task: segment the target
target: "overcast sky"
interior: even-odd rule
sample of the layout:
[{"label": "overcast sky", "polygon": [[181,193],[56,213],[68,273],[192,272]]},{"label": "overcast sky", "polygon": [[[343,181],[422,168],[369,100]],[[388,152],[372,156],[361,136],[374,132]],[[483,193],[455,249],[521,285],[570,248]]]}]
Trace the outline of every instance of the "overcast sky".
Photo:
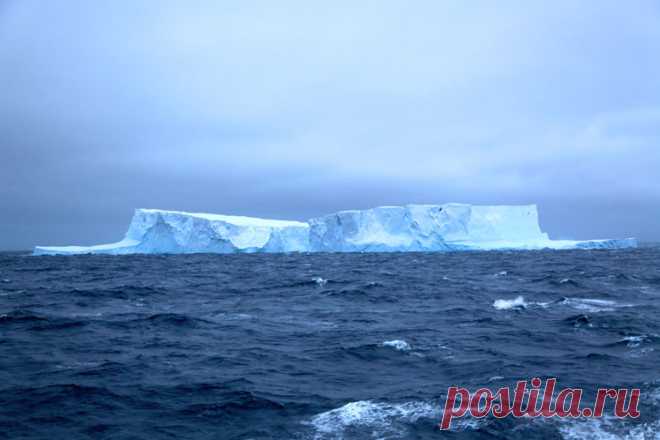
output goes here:
[{"label": "overcast sky", "polygon": [[660,3],[656,1],[323,1],[72,1],[0,0],[0,249],[27,249],[35,245],[92,244],[121,239],[135,208],[144,207],[300,219],[337,210],[390,204],[462,202],[489,204],[538,203],[543,227],[554,238],[591,238],[636,236],[644,240],[660,240]]}]

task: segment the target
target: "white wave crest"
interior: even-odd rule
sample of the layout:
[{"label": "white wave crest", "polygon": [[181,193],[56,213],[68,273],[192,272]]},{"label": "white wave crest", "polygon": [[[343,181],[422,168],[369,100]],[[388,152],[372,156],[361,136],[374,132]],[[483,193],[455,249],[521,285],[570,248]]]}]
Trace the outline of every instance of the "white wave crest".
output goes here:
[{"label": "white wave crest", "polygon": [[558,428],[564,440],[660,440],[660,421],[648,423],[644,423],[624,422],[610,418],[604,418],[600,419],[586,419],[567,422]]},{"label": "white wave crest", "polygon": [[576,309],[593,313],[614,311],[616,308],[627,307],[631,307],[631,304],[620,304],[615,301],[609,300],[586,298],[566,298],[559,303]]},{"label": "white wave crest", "polygon": [[403,340],[389,340],[391,341],[386,341],[381,344],[385,347],[390,347],[400,351],[409,351],[411,348],[410,344]]},{"label": "white wave crest", "polygon": [[312,280],[319,286],[323,286],[327,284],[328,280],[321,277],[316,277]]},{"label": "white wave crest", "polygon": [[513,299],[497,299],[493,304],[494,308],[499,310],[522,309],[534,307],[538,306],[544,308],[552,307],[558,305],[570,307],[577,310],[592,313],[613,311],[619,308],[632,307],[634,304],[621,304],[611,300],[588,298],[564,298],[558,301],[540,302],[526,302],[523,296],[519,296]]},{"label": "white wave crest", "polygon": [[346,432],[359,433],[366,438],[388,438],[394,436],[399,437],[405,434],[406,424],[413,424],[421,418],[433,419],[439,422],[441,411],[439,405],[435,405],[425,402],[408,402],[395,404],[367,401],[351,402],[343,406],[317,415],[312,418],[310,423],[315,429],[314,439],[343,439]]},{"label": "white wave crest", "polygon": [[528,304],[527,304],[522,296],[519,296],[514,299],[498,299],[493,302],[493,307],[498,310],[503,310],[518,309],[527,308]]},{"label": "white wave crest", "polygon": [[628,347],[633,348],[639,347],[642,343],[648,340],[650,338],[646,335],[641,335],[637,336],[627,336],[621,339],[622,342],[626,342]]}]

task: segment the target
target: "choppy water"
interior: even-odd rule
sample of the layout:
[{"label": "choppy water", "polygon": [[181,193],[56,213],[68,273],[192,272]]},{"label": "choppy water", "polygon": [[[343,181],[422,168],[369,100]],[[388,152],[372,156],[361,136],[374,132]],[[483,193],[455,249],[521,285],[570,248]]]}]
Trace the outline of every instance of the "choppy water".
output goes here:
[{"label": "choppy water", "polygon": [[[0,438],[263,439],[657,439],[660,429],[660,248],[641,248],[637,250],[428,254],[217,255],[34,257],[0,253]],[[630,386],[642,388],[641,418],[637,421],[597,420],[466,419],[448,433],[436,429],[448,385],[500,387],[535,376],[558,378],[560,385],[586,388]]]}]

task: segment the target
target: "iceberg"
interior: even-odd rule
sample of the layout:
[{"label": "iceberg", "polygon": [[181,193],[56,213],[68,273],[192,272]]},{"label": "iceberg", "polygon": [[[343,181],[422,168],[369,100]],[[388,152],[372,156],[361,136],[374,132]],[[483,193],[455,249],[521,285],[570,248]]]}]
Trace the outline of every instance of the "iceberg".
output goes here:
[{"label": "iceberg", "polygon": [[365,210],[347,210],[311,219],[307,222],[275,220],[236,216],[147,209],[137,209],[124,239],[115,243],[92,246],[35,247],[33,255],[45,255],[163,253],[236,253],[267,252],[423,252],[449,251],[630,248],[638,246],[634,238],[578,241],[566,240],[552,240],[539,227],[537,205],[505,206],[475,206],[467,204],[449,203],[441,205],[384,206]]},{"label": "iceberg", "polygon": [[65,255],[95,253],[101,254],[166,253],[200,253],[271,252],[299,252],[308,250],[308,224],[296,221],[270,220],[248,217],[160,210],[154,209],[137,209],[124,239],[115,243],[87,247],[77,246],[51,247],[36,246],[34,250],[34,255],[45,255],[52,254]]},{"label": "iceberg", "polygon": [[343,211],[310,220],[310,250],[334,252],[340,251],[351,252],[491,250],[581,249],[637,247],[636,239],[575,241],[565,240],[551,240],[539,227],[537,205],[505,206],[477,206],[455,203],[441,205],[423,205],[387,206],[364,210]]}]

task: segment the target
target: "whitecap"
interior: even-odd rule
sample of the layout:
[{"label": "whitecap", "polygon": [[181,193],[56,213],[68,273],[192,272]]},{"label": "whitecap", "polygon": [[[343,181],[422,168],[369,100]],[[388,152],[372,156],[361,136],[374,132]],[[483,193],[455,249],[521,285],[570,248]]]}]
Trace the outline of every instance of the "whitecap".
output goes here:
[{"label": "whitecap", "polygon": [[613,311],[617,308],[626,307],[631,307],[631,304],[620,304],[615,301],[609,300],[586,298],[565,298],[561,302],[561,304],[567,305],[575,309],[594,313],[599,312],[606,312]]},{"label": "whitecap", "polygon": [[319,286],[323,286],[327,284],[328,280],[321,277],[316,277],[312,280]]},{"label": "whitecap", "polygon": [[559,429],[563,439],[570,440],[660,440],[660,421],[656,421],[649,423],[643,423],[625,422],[611,418],[591,419],[581,419],[573,421],[566,419]]},{"label": "whitecap", "polygon": [[502,380],[505,378],[502,376],[493,376],[489,378],[487,382],[493,382]]},{"label": "whitecap", "polygon": [[533,303],[543,308],[547,308],[552,305],[559,303],[556,301],[551,301],[547,302],[541,302]]},{"label": "whitecap", "polygon": [[343,439],[348,430],[351,434],[358,432],[363,433],[366,438],[380,438],[394,436],[399,437],[405,435],[406,424],[412,424],[423,418],[434,419],[428,423],[437,423],[440,419],[441,411],[439,405],[419,401],[415,401],[396,404],[377,402],[368,400],[351,402],[341,407],[315,415],[309,423],[315,430],[315,439]]},{"label": "whitecap", "polygon": [[613,311],[619,308],[629,307],[633,307],[633,304],[621,304],[611,300],[588,298],[563,298],[557,301],[543,302],[526,302],[523,296],[519,296],[513,299],[497,299],[492,305],[499,310],[522,309],[537,306],[543,308],[547,308],[556,305],[564,305],[578,310],[592,313],[601,312],[608,312]]},{"label": "whitecap", "polygon": [[411,347],[406,341],[402,340],[389,340],[391,341],[386,341],[382,343],[382,346],[386,347],[390,347],[400,351],[408,351],[412,348]]},{"label": "whitecap", "polygon": [[645,335],[640,335],[638,336],[627,336],[623,338],[622,338],[621,342],[626,342],[628,347],[633,348],[639,347],[639,345],[643,342],[649,338]]},{"label": "whitecap", "polygon": [[498,299],[494,301],[493,306],[495,309],[499,310],[522,309],[527,307],[528,305],[522,296],[519,296],[514,299]]}]

